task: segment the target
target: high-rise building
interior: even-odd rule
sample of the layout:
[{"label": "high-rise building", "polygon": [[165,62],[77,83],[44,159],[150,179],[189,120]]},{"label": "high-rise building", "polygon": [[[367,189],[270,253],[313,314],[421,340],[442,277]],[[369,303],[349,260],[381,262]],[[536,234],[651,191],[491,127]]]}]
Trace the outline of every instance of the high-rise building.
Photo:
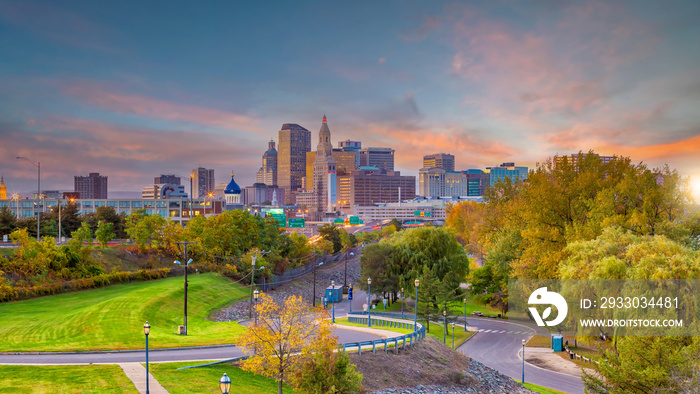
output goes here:
[{"label": "high-rise building", "polygon": [[215,187],[214,169],[208,169],[200,167],[192,170],[193,191],[192,191],[193,197],[199,198],[208,197],[209,193],[213,194]]},{"label": "high-rise building", "polygon": [[360,166],[371,167],[376,167],[381,171],[394,171],[394,149],[388,148],[368,147],[370,148],[364,148],[359,151],[360,155],[359,158]]},{"label": "high-rise building", "polygon": [[423,161],[423,168],[442,168],[447,171],[455,171],[455,159],[454,155],[442,153],[433,154],[424,156]]},{"label": "high-rise building", "polygon": [[[356,157],[354,152],[349,152],[338,149],[333,149],[332,155],[336,163],[336,173],[339,175],[343,175],[347,174],[356,168],[355,165],[355,159]],[[306,171],[305,180],[307,180],[303,188],[308,191],[313,190],[313,182],[312,184],[313,177],[314,165],[316,158],[316,151],[306,152]]]},{"label": "high-rise building", "polygon": [[278,134],[279,148],[278,152],[277,173],[277,183],[279,187],[285,190],[284,197],[284,204],[293,204],[293,196],[292,191],[302,188],[302,179],[305,175],[306,165],[306,152],[311,151],[311,132],[298,124],[288,123],[284,123]]},{"label": "high-rise building", "polygon": [[350,141],[349,139],[345,141],[339,141],[338,145],[341,150],[347,152],[355,152],[355,161],[354,168],[349,168],[348,171],[350,171],[360,166],[360,156],[359,152],[361,149],[361,141]]},{"label": "high-rise building", "polygon": [[8,199],[7,198],[7,191],[6,186],[4,183],[4,177],[0,177],[0,200]]},{"label": "high-rise building", "polygon": [[528,171],[528,167],[515,166],[515,163],[511,162],[503,163],[497,167],[487,167],[486,169],[490,175],[489,184],[490,186],[494,186],[498,181],[501,181],[509,177],[512,182],[524,181],[527,179]]},{"label": "high-rise building", "polygon": [[268,185],[277,185],[278,169],[278,153],[275,147],[275,142],[271,139],[268,144],[268,150],[263,154],[262,161],[262,166],[258,172],[256,181]]},{"label": "high-rise building", "polygon": [[566,160],[572,167],[577,168],[579,164],[579,160],[583,160],[590,154],[597,157],[601,160],[603,164],[607,164],[615,158],[615,156],[605,156],[590,152],[591,153],[585,153],[581,152],[577,154],[566,155],[562,156],[554,156],[554,163],[557,165],[561,165]]},{"label": "high-rise building", "polygon": [[316,210],[319,212],[331,212],[336,202],[336,163],[333,157],[333,149],[331,141],[331,135],[326,116],[324,115],[319,133],[319,140],[316,152],[316,157],[314,162],[313,181],[314,192],[317,194],[317,201]]},{"label": "high-rise building", "polygon": [[463,172],[467,179],[468,187],[466,196],[473,197],[479,196],[483,196],[486,190],[489,186],[490,174],[480,169],[470,169]]},{"label": "high-rise building", "polygon": [[343,212],[348,213],[352,211],[352,207],[372,205],[379,203],[397,202],[415,198],[415,176],[402,176],[399,171],[394,171],[382,172],[378,170],[360,169],[352,171],[349,175],[338,176],[338,204]]},{"label": "high-rise building", "polygon": [[421,168],[419,171],[419,195],[425,197],[441,197],[445,195],[445,175],[446,171],[442,168],[436,167],[430,168]]},{"label": "high-rise building", "polygon": [[102,176],[98,173],[89,173],[88,177],[82,176],[74,176],[74,192],[79,193],[81,199],[108,199],[108,176]]},{"label": "high-rise building", "polygon": [[155,177],[154,180],[154,184],[166,184],[177,185],[181,185],[181,179],[179,176],[173,175],[165,175],[161,174],[159,177]]}]

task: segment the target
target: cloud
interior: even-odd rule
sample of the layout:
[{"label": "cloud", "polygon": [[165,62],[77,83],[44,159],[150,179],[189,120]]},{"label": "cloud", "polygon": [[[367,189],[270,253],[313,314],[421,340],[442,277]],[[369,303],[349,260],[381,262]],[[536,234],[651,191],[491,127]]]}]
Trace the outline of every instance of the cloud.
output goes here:
[{"label": "cloud", "polygon": [[[36,119],[36,126],[13,123],[0,123],[0,137],[4,141],[0,146],[0,166],[10,170],[5,173],[6,180],[14,178],[15,183],[21,183],[30,189],[33,170],[17,164],[13,157],[25,156],[42,162],[42,184],[49,188],[64,188],[72,183],[72,176],[92,172],[99,172],[109,177],[110,190],[126,190],[137,191],[152,182],[152,177],[165,173],[188,174],[191,169],[200,166],[215,169],[219,180],[226,180],[226,174],[233,169],[238,173],[255,174],[260,160],[256,144],[247,144],[244,139],[223,139],[219,136],[193,132],[155,129],[144,127],[123,126],[106,122],[70,117],[52,116]],[[253,180],[243,178],[242,184]]]},{"label": "cloud", "polygon": [[136,94],[123,93],[116,91],[110,91],[96,83],[83,82],[72,84],[61,84],[60,88],[63,93],[80,99],[87,103],[116,113],[142,116],[152,119],[173,121],[204,125],[228,129],[234,129],[255,132],[261,131],[259,119],[227,111],[211,108],[176,103]]}]

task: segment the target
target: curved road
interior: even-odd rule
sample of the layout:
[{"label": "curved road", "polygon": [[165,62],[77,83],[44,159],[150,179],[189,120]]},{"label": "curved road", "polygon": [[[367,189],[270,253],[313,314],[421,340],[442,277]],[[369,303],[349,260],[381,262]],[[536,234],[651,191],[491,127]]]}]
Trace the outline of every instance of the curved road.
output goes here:
[{"label": "curved road", "polygon": [[[68,353],[13,354],[0,354],[0,364],[110,364],[130,362],[145,362],[145,350],[137,351],[111,352],[92,353],[88,352]],[[219,360],[232,358],[244,355],[242,350],[234,345],[216,347],[204,347],[184,349],[165,349],[159,350],[149,349],[149,362],[197,361],[204,360]],[[382,338],[382,336],[371,333],[335,328],[334,332],[339,338],[339,343],[346,343],[368,341]]]}]

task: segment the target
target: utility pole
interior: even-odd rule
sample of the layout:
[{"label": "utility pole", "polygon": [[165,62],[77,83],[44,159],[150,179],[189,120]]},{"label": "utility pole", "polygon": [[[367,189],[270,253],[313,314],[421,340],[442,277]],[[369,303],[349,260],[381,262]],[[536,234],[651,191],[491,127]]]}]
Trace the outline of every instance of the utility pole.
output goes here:
[{"label": "utility pole", "polygon": [[[187,275],[188,271],[187,269],[189,264],[192,260],[188,260],[188,244],[196,244],[196,242],[188,241],[184,241],[182,242],[175,242],[178,246],[183,245],[184,247],[184,258],[185,262],[184,267],[184,330],[183,335],[187,335],[187,296],[188,284]],[[175,263],[179,263],[177,260]]]}]

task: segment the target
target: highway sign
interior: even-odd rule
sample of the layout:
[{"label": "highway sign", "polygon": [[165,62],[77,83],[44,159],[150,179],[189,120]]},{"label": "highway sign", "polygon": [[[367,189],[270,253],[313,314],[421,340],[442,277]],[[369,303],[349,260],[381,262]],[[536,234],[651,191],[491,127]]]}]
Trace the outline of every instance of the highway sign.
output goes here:
[{"label": "highway sign", "polygon": [[272,213],[274,214],[269,215],[278,222],[280,228],[284,228],[287,227],[286,216],[285,214]]},{"label": "highway sign", "polygon": [[349,224],[353,225],[357,225],[360,224],[360,221],[358,216],[350,216],[349,219]]},{"label": "highway sign", "polygon": [[288,225],[289,228],[304,228],[305,226],[305,219],[303,218],[289,218]]}]

